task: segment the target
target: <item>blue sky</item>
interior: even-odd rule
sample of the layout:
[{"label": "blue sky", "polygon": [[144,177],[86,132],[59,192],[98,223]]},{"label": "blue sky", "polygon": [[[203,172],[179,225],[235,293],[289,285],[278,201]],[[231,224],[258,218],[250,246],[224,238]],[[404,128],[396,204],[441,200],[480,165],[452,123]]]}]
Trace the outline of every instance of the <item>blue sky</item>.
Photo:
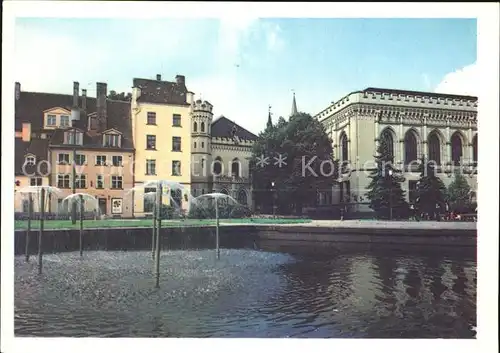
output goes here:
[{"label": "blue sky", "polygon": [[73,81],[79,81],[82,88],[87,88],[90,96],[95,94],[95,81],[108,82],[108,90],[129,91],[134,77],[154,78],[159,72],[165,80],[173,80],[176,74],[185,75],[188,88],[214,105],[215,115],[224,115],[254,132],[259,132],[265,125],[269,104],[276,120],[279,116],[289,116],[293,89],[296,93],[299,110],[315,115],[330,103],[351,92],[369,87],[379,87],[464,94],[476,94],[476,19],[271,19],[239,18],[234,20],[222,19],[83,19],[17,18],[15,30],[15,80],[21,82],[22,90],[64,93],[71,94]]}]

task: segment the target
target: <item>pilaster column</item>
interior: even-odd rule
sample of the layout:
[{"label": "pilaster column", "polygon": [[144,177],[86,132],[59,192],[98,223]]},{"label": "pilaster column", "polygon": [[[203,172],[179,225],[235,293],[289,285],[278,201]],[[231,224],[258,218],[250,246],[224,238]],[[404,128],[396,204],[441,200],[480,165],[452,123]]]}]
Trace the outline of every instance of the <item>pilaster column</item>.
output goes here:
[{"label": "pilaster column", "polygon": [[427,148],[427,114],[423,114],[423,118],[422,135],[422,155],[425,155],[427,159],[429,158]]},{"label": "pilaster column", "polygon": [[404,116],[402,115],[398,118],[400,118],[399,127],[399,135],[397,139],[397,140],[399,143],[399,161],[402,167],[403,167],[404,163],[404,141],[403,126],[403,122]]},{"label": "pilaster column", "polygon": [[348,125],[348,139],[347,137],[348,145],[348,160],[352,162],[350,163],[352,166],[353,156],[353,150],[351,140],[351,118],[349,117],[347,117]]},{"label": "pilaster column", "polygon": [[382,112],[378,111],[374,122],[374,136],[375,146],[375,150],[377,150],[379,146],[379,120],[378,120],[381,113]]},{"label": "pilaster column", "polygon": [[446,162],[451,162],[452,154],[450,136],[450,118],[448,115],[447,119],[446,134],[446,138],[445,147],[446,145],[445,151],[446,155],[445,155],[443,160]]},{"label": "pilaster column", "polygon": [[468,137],[467,135],[468,142],[467,140],[468,144],[465,148],[467,150],[467,154],[465,157],[468,164],[472,164],[473,162],[473,148],[472,139],[473,139],[471,122],[469,120],[468,125]]}]

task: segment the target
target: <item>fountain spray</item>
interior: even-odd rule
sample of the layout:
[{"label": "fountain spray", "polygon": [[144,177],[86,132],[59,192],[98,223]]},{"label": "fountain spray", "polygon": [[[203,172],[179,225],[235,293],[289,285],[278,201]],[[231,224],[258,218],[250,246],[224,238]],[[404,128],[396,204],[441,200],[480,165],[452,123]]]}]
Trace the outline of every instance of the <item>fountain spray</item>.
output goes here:
[{"label": "fountain spray", "polygon": [[216,196],[214,199],[215,203],[215,207],[216,223],[216,249],[217,259],[220,260],[220,256],[219,239],[219,216],[218,203],[218,199]]},{"label": "fountain spray", "polygon": [[38,273],[41,274],[42,272],[42,258],[43,254],[42,250],[42,246],[44,227],[45,202],[45,189],[41,187],[40,192],[40,224],[38,242]]},{"label": "fountain spray", "polygon": [[31,230],[31,220],[33,216],[33,202],[32,195],[28,193],[28,222],[26,234],[25,247],[25,258],[26,262],[29,262],[29,241]]},{"label": "fountain spray", "polygon": [[156,244],[155,267],[155,287],[159,289],[160,271],[160,243],[161,221],[161,215],[162,193],[162,183],[158,182],[156,190],[156,219],[157,223],[156,240]]},{"label": "fountain spray", "polygon": [[80,257],[84,256],[83,255],[83,226],[84,212],[83,195],[79,195],[80,207],[80,222],[79,241],[79,245]]}]

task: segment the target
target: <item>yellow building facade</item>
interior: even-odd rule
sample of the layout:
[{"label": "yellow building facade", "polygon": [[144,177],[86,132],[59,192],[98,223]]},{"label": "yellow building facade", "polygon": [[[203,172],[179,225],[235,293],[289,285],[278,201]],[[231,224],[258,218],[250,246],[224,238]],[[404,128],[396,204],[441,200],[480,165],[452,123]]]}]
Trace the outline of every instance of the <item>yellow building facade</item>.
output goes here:
[{"label": "yellow building facade", "polygon": [[[135,148],[134,179],[134,209],[133,213],[135,217],[144,217],[152,214],[153,205],[147,194],[154,192],[154,187],[144,187],[145,183],[157,180],[167,180],[180,183],[184,186],[184,194],[172,194],[172,197],[183,210],[188,211],[189,205],[185,195],[190,194],[191,178],[191,126],[193,93],[187,90],[184,76],[177,75],[174,82],[162,81],[161,76],[157,75],[156,80],[134,78],[131,106],[133,139]],[[170,199],[165,196],[164,203],[169,204]]]}]

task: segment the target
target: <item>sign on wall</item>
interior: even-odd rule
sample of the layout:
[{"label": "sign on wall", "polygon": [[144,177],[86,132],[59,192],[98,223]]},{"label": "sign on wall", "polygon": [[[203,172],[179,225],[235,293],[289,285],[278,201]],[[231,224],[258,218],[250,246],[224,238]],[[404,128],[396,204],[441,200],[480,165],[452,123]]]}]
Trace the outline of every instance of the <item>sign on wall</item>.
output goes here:
[{"label": "sign on wall", "polygon": [[112,213],[115,214],[121,214],[122,212],[123,200],[120,198],[115,198],[111,200],[112,208]]}]

